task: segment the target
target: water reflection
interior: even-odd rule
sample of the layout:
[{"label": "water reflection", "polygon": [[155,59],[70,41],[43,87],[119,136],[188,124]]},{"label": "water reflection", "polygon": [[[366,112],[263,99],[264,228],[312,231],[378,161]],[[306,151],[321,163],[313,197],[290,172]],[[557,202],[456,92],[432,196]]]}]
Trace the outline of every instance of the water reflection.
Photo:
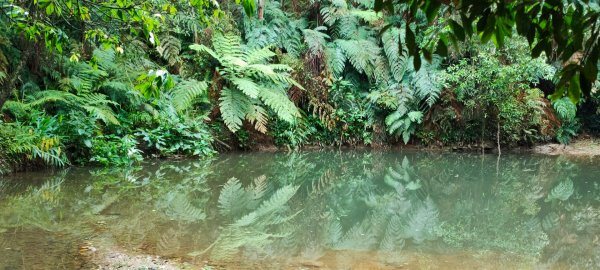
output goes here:
[{"label": "water reflection", "polygon": [[0,258],[9,258],[0,263],[0,268],[46,269],[48,265],[66,268],[89,267],[80,247],[89,243],[106,248],[123,247],[132,252],[167,256],[201,266],[206,264],[226,268],[238,267],[359,269],[430,268],[492,268],[496,269],[544,267],[557,268],[600,268],[600,187],[598,161],[534,156],[504,156],[499,161],[493,156],[461,154],[378,152],[300,152],[285,154],[225,154],[214,160],[159,162],[132,169],[92,170],[76,168],[56,173],[31,173],[0,180]]}]

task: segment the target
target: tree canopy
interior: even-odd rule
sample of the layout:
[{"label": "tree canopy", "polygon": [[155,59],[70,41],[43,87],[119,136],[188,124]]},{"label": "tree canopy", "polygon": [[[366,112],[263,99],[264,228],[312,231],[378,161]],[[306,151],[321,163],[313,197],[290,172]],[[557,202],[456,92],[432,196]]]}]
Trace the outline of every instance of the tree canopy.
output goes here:
[{"label": "tree canopy", "polygon": [[[596,81],[598,72],[598,62],[600,55],[600,6],[596,0],[523,0],[519,1],[485,0],[375,0],[374,9],[393,16],[399,16],[406,22],[407,42],[410,54],[414,56],[421,54],[430,61],[433,53],[447,55],[448,46],[458,46],[458,42],[475,35],[484,43],[491,41],[498,47],[502,47],[507,39],[511,37],[516,29],[517,34],[527,38],[533,57],[539,57],[543,51],[551,61],[561,61],[562,68],[558,75],[557,92],[552,96],[555,100],[566,95],[575,103],[584,95],[589,97],[592,85]],[[419,13],[425,13],[428,23],[439,23],[438,17],[442,16],[447,19],[442,21],[449,26],[449,31],[438,32],[423,48],[419,48],[414,40],[416,28],[410,27]],[[414,64],[417,69],[421,66],[419,57],[414,57]],[[394,5],[395,2],[406,4],[402,6]]]}]

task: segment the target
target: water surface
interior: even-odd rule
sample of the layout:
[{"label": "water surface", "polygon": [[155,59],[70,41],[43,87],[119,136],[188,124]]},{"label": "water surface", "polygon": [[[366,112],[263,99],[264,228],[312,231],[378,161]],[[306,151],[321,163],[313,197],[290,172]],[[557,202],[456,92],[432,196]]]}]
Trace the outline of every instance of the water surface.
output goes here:
[{"label": "water surface", "polygon": [[382,151],[326,151],[322,152],[224,154],[209,160],[159,161],[128,169],[72,168],[64,170],[16,174],[0,179],[0,269],[86,269],[96,267],[98,254],[115,249],[129,253],[159,255],[192,268],[221,269],[570,269],[599,269],[600,262],[600,160],[528,155],[491,155]]}]

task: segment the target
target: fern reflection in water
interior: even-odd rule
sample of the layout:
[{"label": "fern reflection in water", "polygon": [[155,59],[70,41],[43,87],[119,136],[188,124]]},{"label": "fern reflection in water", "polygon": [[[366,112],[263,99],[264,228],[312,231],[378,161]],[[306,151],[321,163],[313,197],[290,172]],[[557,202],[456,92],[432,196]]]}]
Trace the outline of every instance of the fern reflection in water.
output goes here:
[{"label": "fern reflection in water", "polygon": [[592,161],[572,161],[560,158],[505,155],[497,166],[495,157],[461,154],[443,154],[380,152],[299,152],[290,154],[276,153],[228,154],[211,160],[168,162],[159,162],[139,168],[96,171],[91,173],[82,167],[51,174],[17,174],[1,181],[0,230],[1,257],[14,258],[20,255],[7,251],[18,249],[44,257],[43,242],[28,241],[26,246],[17,247],[14,238],[25,239],[24,233],[68,235],[72,246],[90,242],[100,250],[121,246],[131,250],[170,257],[181,257],[190,263],[224,265],[260,265],[267,268],[276,264],[299,266],[312,262],[332,268],[362,268],[354,263],[367,261],[391,267],[432,265],[440,255],[449,260],[458,260],[457,268],[477,268],[476,262],[490,263],[501,268],[527,268],[544,265],[573,265],[579,268],[593,268],[599,266],[594,235],[598,235],[600,185],[591,182],[598,173]]}]

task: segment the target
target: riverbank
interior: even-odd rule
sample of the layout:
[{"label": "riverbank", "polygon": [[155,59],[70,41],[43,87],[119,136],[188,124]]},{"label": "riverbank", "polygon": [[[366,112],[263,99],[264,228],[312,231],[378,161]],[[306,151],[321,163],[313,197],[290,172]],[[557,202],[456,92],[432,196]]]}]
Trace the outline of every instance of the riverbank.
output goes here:
[{"label": "riverbank", "polygon": [[[219,153],[234,152],[265,152],[269,153],[292,151],[296,150],[307,151],[332,150],[353,150],[357,149],[366,150],[403,150],[441,152],[463,152],[482,153],[480,145],[459,145],[437,146],[427,146],[415,144],[386,144],[370,145],[336,146],[308,145],[294,149],[283,147],[277,147],[276,145],[266,143],[264,144],[257,144],[248,149],[243,150],[239,149],[224,151]],[[589,157],[600,156],[600,138],[586,136],[581,138],[575,139],[568,145],[553,143],[540,144],[529,147],[502,147],[501,151],[507,153],[532,153],[544,155],[556,156]],[[42,167],[31,166],[26,166],[5,160],[0,156],[0,176],[23,171],[34,171],[38,168],[41,169]],[[497,147],[490,143],[485,145],[483,153],[498,153]],[[180,159],[186,157],[179,155],[160,159]],[[36,163],[37,166],[41,166],[41,163]]]},{"label": "riverbank", "polygon": [[600,156],[600,139],[596,138],[584,138],[576,140],[568,145],[554,144],[545,144],[536,146],[532,148],[532,151],[537,154],[552,155],[552,156],[559,155],[570,156],[583,157],[587,157]]}]

